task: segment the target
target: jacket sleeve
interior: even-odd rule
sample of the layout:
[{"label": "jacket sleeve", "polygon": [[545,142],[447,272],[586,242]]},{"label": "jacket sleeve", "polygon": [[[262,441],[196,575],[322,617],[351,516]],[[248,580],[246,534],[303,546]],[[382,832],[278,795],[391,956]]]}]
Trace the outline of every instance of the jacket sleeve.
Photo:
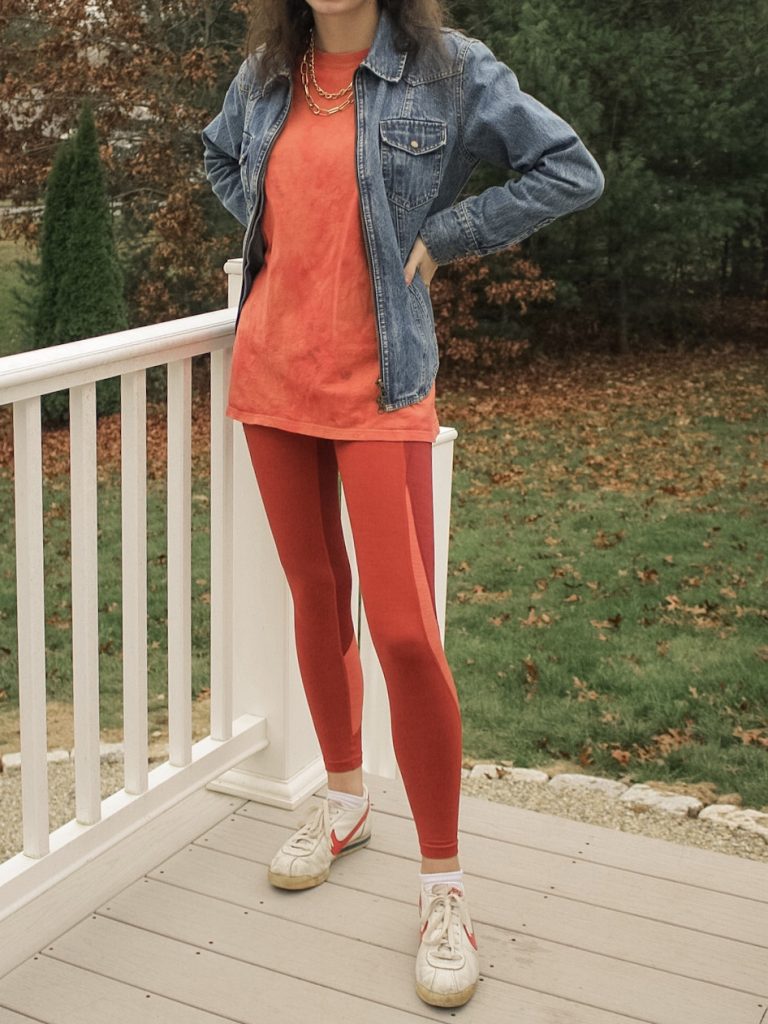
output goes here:
[{"label": "jacket sleeve", "polygon": [[225,208],[243,224],[247,225],[246,201],[241,177],[239,161],[244,125],[244,114],[250,86],[250,71],[247,57],[242,63],[226,92],[221,110],[205,127],[201,132],[204,149],[203,159],[206,175],[214,193]]},{"label": "jacket sleeve", "polygon": [[459,143],[474,164],[483,159],[494,165],[520,172],[521,178],[492,187],[428,216],[419,231],[431,257],[440,265],[465,256],[489,254],[511,246],[562,215],[593,205],[603,192],[604,177],[600,167],[572,127],[535,98],[521,90],[515,73],[479,39],[473,39],[466,52],[462,72],[461,107],[459,113]]}]

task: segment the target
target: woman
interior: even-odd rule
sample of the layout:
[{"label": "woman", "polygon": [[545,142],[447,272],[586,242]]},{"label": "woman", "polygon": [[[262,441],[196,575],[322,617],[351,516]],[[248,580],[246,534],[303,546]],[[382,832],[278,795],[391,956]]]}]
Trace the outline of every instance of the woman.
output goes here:
[{"label": "woman", "polygon": [[[242,422],[260,493],[293,598],[296,642],[303,684],[328,776],[327,796],[275,854],[268,871],[273,885],[294,890],[321,884],[336,859],[364,846],[371,837],[370,799],[362,778],[361,719],[363,680],[350,610],[351,576],[340,523],[338,473],[347,499],[367,620],[387,684],[395,752],[418,834],[421,858],[416,989],[430,1005],[461,1006],[476,990],[480,964],[458,856],[458,818],[462,754],[460,705],[442,646],[435,607],[432,502],[432,444],[438,432],[434,383],[438,359],[429,284],[438,265],[506,248],[563,214],[593,204],[604,188],[601,170],[570,125],[519,88],[516,77],[482,42],[445,25],[441,0],[261,0],[254,13],[247,54],[228,90],[221,111],[202,132],[207,176],[221,203],[247,227],[226,415]],[[453,202],[480,159],[520,172],[520,179]]]}]

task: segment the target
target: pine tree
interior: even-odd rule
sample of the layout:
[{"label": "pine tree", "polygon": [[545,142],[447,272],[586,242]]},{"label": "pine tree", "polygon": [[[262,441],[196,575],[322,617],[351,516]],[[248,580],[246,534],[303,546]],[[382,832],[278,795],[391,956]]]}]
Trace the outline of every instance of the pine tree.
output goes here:
[{"label": "pine tree", "polygon": [[[82,104],[77,133],[60,144],[48,179],[40,241],[40,271],[33,318],[32,338],[34,347],[45,347],[121,330],[128,326],[123,293],[123,277],[114,242],[107,189],[99,153],[97,133],[90,101]],[[97,410],[100,415],[119,410],[120,380],[116,377],[97,382]],[[43,397],[43,420],[48,423],[60,423],[68,418],[68,392],[58,392]]]}]

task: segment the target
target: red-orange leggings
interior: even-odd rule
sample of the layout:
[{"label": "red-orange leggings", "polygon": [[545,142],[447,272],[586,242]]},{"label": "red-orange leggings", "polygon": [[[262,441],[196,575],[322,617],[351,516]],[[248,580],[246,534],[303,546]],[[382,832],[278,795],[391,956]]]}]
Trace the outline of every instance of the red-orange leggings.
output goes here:
[{"label": "red-orange leggings", "polygon": [[390,706],[393,747],[415,823],[422,857],[447,858],[458,855],[458,820],[461,774],[462,728],[458,696],[441,641],[435,606],[432,483],[432,444],[428,441],[327,439],[244,422],[245,438],[270,526],[293,599],[297,653],[304,689],[327,771],[343,773],[362,765],[361,733],[363,678],[351,611],[351,572],[341,526],[338,481],[340,472],[352,529],[361,593],[372,640],[385,678]]}]

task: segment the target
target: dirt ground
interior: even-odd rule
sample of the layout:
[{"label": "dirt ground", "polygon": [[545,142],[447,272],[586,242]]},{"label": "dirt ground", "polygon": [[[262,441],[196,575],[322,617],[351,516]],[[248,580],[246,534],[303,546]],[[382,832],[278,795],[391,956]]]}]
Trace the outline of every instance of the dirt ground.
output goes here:
[{"label": "dirt ground", "polygon": [[[47,728],[48,750],[66,749],[71,751],[74,745],[74,731],[73,708],[71,703],[47,701]],[[0,755],[21,750],[18,711],[0,711]],[[210,698],[207,692],[192,702],[192,738],[194,742],[205,737],[210,732]],[[168,740],[167,727],[153,728],[149,736],[150,760],[165,760]],[[100,740],[104,743],[114,743],[123,741],[122,730],[118,728],[100,730]]]}]

